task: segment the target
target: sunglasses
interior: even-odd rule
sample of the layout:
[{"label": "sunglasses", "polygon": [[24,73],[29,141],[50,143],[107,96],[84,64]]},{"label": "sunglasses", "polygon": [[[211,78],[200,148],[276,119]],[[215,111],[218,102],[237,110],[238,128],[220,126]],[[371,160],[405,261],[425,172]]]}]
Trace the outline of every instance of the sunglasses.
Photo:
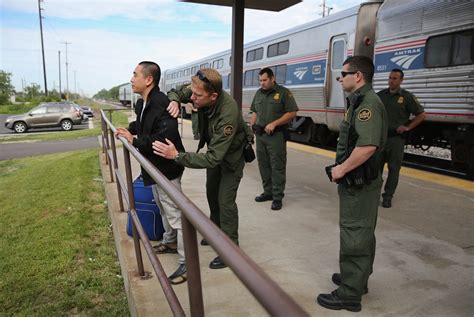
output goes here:
[{"label": "sunglasses", "polygon": [[197,77],[202,81],[210,85],[212,89],[216,92],[217,91],[214,86],[211,82],[200,69],[196,74]]},{"label": "sunglasses", "polygon": [[353,71],[349,72],[341,71],[342,78],[344,78],[348,75],[352,75],[357,73],[358,72],[360,71]]}]

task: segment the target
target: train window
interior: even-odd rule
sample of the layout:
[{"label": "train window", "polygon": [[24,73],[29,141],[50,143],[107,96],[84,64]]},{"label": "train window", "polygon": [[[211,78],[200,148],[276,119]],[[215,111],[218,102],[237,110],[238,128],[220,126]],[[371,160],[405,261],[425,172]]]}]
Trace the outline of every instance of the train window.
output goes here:
[{"label": "train window", "polygon": [[191,69],[191,75],[195,75],[196,74],[198,70],[198,66],[193,66]]},{"label": "train window", "polygon": [[223,59],[219,59],[214,61],[213,61],[212,65],[214,66],[211,66],[215,69],[219,69],[223,67]]},{"label": "train window", "polygon": [[247,70],[249,71],[245,71],[244,78],[244,85],[245,87],[249,87],[252,86],[253,70]]},{"label": "train window", "polygon": [[345,42],[342,40],[338,41],[334,41],[333,43],[332,50],[332,62],[331,66],[332,70],[337,70],[342,69],[342,65],[344,61],[345,47]]},{"label": "train window", "polygon": [[188,68],[184,70],[184,76],[189,76],[190,72],[190,69]]},{"label": "train window", "polygon": [[227,88],[230,88],[231,84],[231,82],[232,76],[230,72],[228,75]]},{"label": "train window", "polygon": [[246,57],[246,62],[250,62],[262,59],[263,57],[263,48],[264,47],[248,51]]},{"label": "train window", "polygon": [[251,70],[245,71],[244,76],[244,87],[248,87],[257,86],[259,85],[259,80],[258,76],[260,69],[255,69]]},{"label": "train window", "polygon": [[425,67],[441,67],[461,65],[472,64],[474,59],[474,30],[465,31],[431,37],[427,40],[425,56]]},{"label": "train window", "polygon": [[267,53],[267,57],[272,57],[280,55],[287,54],[289,51],[289,40],[288,40],[273,44],[268,46]]},{"label": "train window", "polygon": [[287,65],[285,64],[281,65],[279,65],[270,67],[274,73],[276,83],[281,84],[285,84],[286,82],[287,69]]},{"label": "train window", "polygon": [[207,68],[209,68],[209,63],[204,63],[200,65],[200,69]]},{"label": "train window", "polygon": [[251,50],[247,52],[246,57],[246,62],[250,62],[255,60],[255,50]]}]

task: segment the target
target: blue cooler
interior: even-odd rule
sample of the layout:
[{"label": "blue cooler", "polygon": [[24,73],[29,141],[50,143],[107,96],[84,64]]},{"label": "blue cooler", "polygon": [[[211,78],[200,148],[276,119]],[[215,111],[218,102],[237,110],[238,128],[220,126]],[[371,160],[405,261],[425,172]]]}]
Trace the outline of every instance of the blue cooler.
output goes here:
[{"label": "blue cooler", "polygon": [[[156,204],[153,195],[151,186],[144,186],[142,178],[138,178],[133,182],[133,187],[135,198],[135,206],[139,220],[145,232],[150,240],[161,240],[164,232],[162,221],[159,208]],[[132,220],[129,210],[128,215],[127,226],[126,230],[128,235],[132,237]]]}]

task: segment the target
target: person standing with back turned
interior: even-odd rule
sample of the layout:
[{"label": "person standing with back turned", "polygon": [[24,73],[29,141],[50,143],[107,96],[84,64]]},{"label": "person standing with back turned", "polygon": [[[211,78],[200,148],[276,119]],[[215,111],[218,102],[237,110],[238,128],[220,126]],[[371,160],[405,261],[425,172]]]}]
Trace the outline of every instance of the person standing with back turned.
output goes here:
[{"label": "person standing with back turned", "polygon": [[275,83],[275,79],[273,71],[269,68],[262,68],[259,73],[259,79],[261,87],[256,93],[252,102],[251,107],[252,115],[250,120],[250,124],[256,135],[256,143],[258,164],[263,186],[264,192],[255,198],[255,201],[262,202],[272,200],[271,210],[280,210],[282,207],[282,200],[284,196],[284,192],[286,180],[286,167],[287,157],[286,144],[287,124],[295,117],[298,110],[295,100],[291,92],[286,88]]},{"label": "person standing with back turned", "polygon": [[332,280],[339,288],[328,294],[318,294],[317,301],[320,305],[328,309],[336,310],[345,309],[351,311],[361,311],[361,297],[368,292],[367,285],[369,277],[373,270],[373,263],[375,255],[375,229],[382,181],[379,168],[381,152],[386,142],[387,126],[387,116],[384,106],[372,88],[372,80],[374,72],[374,65],[370,58],[363,56],[355,56],[347,58],[343,65],[340,81],[344,91],[350,93],[347,99],[348,103],[348,108],[340,127],[340,132],[336,152],[336,162],[328,173],[332,181],[338,183],[338,189],[340,208],[340,242],[339,263],[340,273],[333,273]]},{"label": "person standing with back turned", "polygon": [[[406,132],[410,131],[420,124],[426,117],[424,110],[415,97],[408,91],[400,87],[404,77],[403,71],[399,69],[393,69],[390,73],[388,83],[389,88],[382,90],[377,93],[384,105],[386,109],[388,117],[388,137],[386,146],[382,154],[381,169],[383,173],[383,168],[386,162],[388,165],[388,174],[384,188],[384,192],[382,195],[382,206],[389,209],[392,205],[392,199],[398,184],[399,174],[403,160]],[[416,116],[410,122],[410,114]]]}]

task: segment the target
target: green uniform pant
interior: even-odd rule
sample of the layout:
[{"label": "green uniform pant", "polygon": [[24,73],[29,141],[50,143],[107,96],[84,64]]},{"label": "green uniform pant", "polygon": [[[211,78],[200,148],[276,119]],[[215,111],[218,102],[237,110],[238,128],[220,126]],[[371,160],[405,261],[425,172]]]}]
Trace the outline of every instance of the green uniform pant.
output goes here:
[{"label": "green uniform pant", "polygon": [[206,189],[208,202],[210,209],[210,219],[215,224],[233,241],[239,246],[238,235],[238,224],[239,220],[238,215],[238,210],[236,202],[237,191],[243,174],[244,161],[242,160],[241,165],[234,171],[232,171],[222,165],[212,168],[207,168],[207,176]]},{"label": "green uniform pant", "polygon": [[263,185],[264,193],[266,195],[272,195],[274,200],[281,200],[284,196],[284,192],[286,180],[286,166],[287,158],[286,141],[283,132],[277,132],[272,135],[263,134],[256,137],[256,146],[259,169]]},{"label": "green uniform pant", "polygon": [[198,112],[194,111],[192,111],[191,115],[192,127],[193,135],[196,136],[199,134],[198,119]]},{"label": "green uniform pant", "polygon": [[388,138],[382,155],[381,169],[383,173],[384,164],[387,163],[388,167],[388,174],[384,188],[384,192],[382,196],[391,199],[393,196],[397,187],[399,178],[399,174],[403,160],[404,152],[405,139],[398,136]]},{"label": "green uniform pant", "polygon": [[344,185],[338,185],[338,190],[340,202],[340,248],[339,261],[341,277],[342,282],[337,291],[338,296],[345,299],[360,300],[364,290],[367,287],[368,279],[373,270],[373,264],[375,256],[375,249],[376,241],[374,233],[377,219],[377,215],[381,188],[381,180],[380,178],[369,185],[366,185],[361,188],[347,187]]}]

